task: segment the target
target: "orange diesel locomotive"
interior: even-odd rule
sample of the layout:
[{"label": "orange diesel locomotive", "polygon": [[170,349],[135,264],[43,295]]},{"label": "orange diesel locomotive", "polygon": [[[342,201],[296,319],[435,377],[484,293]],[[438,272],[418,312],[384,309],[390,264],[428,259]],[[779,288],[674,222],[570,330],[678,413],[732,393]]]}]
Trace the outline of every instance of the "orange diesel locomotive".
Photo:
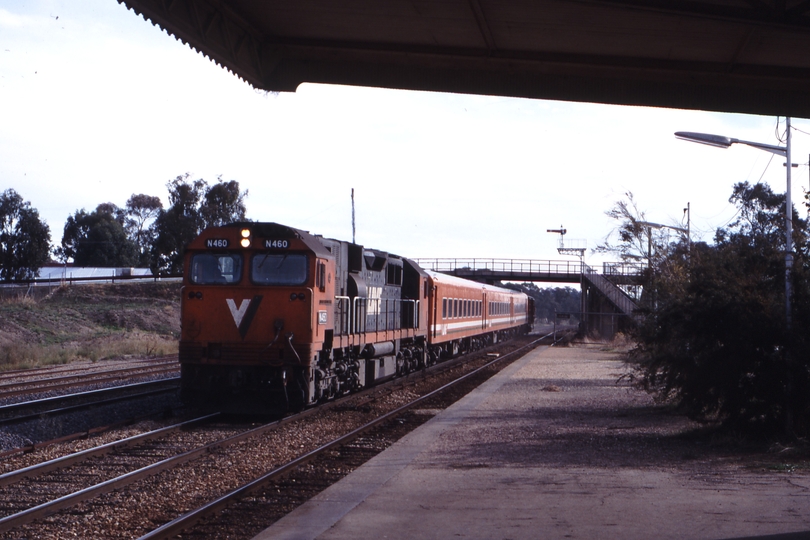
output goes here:
[{"label": "orange diesel locomotive", "polygon": [[424,270],[411,260],[344,241],[328,239],[279,224],[249,222],[205,229],[187,248],[184,261],[185,272],[182,293],[180,356],[183,399],[236,410],[257,412],[293,410],[428,366],[446,357],[469,351],[521,332],[527,332],[533,319],[534,307],[531,299],[522,293]]}]

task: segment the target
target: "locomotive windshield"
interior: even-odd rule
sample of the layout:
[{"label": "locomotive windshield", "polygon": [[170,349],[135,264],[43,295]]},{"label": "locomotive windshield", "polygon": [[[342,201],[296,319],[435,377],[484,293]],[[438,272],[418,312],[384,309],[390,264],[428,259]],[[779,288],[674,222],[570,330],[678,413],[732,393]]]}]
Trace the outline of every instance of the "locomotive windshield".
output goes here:
[{"label": "locomotive windshield", "polygon": [[193,255],[191,260],[190,279],[192,283],[200,285],[237,283],[241,279],[242,257],[240,254],[225,254],[199,253]]},{"label": "locomotive windshield", "polygon": [[251,280],[255,283],[261,285],[301,285],[306,282],[308,274],[307,256],[303,254],[286,253],[278,254],[254,254],[251,266]]}]

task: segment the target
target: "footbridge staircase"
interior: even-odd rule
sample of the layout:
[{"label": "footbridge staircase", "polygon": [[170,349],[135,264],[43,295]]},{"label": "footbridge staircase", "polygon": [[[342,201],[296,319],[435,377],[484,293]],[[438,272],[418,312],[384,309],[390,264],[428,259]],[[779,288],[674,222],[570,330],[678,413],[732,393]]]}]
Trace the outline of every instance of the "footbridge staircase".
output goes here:
[{"label": "footbridge staircase", "polygon": [[634,323],[639,308],[636,294],[632,296],[628,291],[640,289],[643,273],[643,266],[624,263],[603,263],[600,270],[578,261],[555,260],[452,258],[433,259],[416,259],[417,264],[428,269],[490,284],[507,281],[516,282],[535,282],[579,284],[582,292],[581,312],[575,314],[580,320],[582,329],[589,333],[609,338]]}]

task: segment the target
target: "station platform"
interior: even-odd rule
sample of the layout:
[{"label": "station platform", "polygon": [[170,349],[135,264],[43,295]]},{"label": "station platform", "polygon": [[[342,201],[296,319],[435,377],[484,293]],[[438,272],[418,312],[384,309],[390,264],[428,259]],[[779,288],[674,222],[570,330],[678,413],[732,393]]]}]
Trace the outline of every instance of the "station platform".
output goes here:
[{"label": "station platform", "polygon": [[724,455],[700,441],[677,435],[696,426],[655,406],[648,395],[617,381],[626,368],[617,354],[584,348],[544,348],[534,350],[343,479],[256,536],[254,540],[287,539],[428,538],[519,539],[556,538],[687,539],[768,538],[790,540],[810,537],[810,470],[783,472],[755,469],[738,456]]}]

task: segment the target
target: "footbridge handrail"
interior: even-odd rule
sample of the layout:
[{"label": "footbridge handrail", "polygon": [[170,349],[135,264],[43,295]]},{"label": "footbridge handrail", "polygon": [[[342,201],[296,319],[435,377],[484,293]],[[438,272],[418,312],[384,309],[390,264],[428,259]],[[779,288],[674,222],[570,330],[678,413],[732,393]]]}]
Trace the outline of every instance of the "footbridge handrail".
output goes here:
[{"label": "footbridge handrail", "polygon": [[438,272],[453,272],[461,270],[472,271],[481,271],[504,272],[526,274],[582,274],[582,265],[579,261],[561,260],[508,259],[488,258],[421,258],[413,260],[421,267]]},{"label": "footbridge handrail", "polygon": [[[420,267],[439,272],[476,271],[483,271],[518,274],[555,274],[578,275],[584,272],[592,274],[600,272],[594,268],[578,261],[564,260],[520,259],[498,258],[419,258],[413,259]],[[601,274],[608,276],[640,276],[645,268],[644,264],[621,262],[603,262],[601,270]]]},{"label": "footbridge handrail", "polygon": [[617,286],[604,276],[599,274],[591,267],[584,265],[583,270],[583,278],[587,280],[591,283],[612,303],[625,315],[632,315],[634,311],[638,309],[636,302],[631,299],[621,288]]},{"label": "footbridge handrail", "polygon": [[643,276],[646,267],[635,263],[619,262],[602,264],[602,274],[594,268],[580,261],[562,260],[510,259],[487,258],[422,258],[413,260],[423,268],[434,271],[487,282],[500,281],[538,281],[579,283],[582,288],[584,298],[587,290],[592,290],[600,297],[605,299],[620,313],[633,319],[638,308],[637,304],[618,284],[629,284]]}]

